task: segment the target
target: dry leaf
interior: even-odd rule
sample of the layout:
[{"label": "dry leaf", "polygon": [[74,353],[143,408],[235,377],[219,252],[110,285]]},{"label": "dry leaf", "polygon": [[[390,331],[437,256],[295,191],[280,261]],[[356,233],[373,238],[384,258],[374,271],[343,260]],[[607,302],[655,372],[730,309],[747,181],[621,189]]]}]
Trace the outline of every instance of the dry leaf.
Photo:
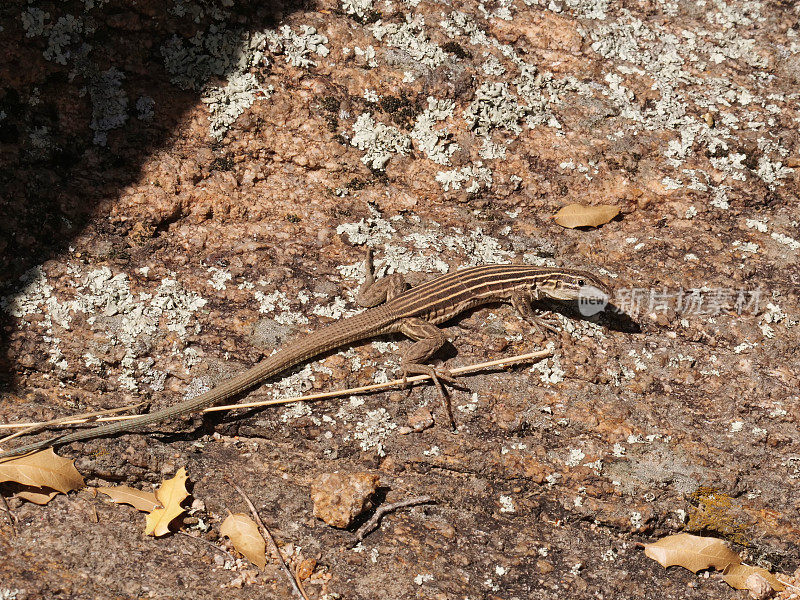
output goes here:
[{"label": "dry leaf", "polygon": [[229,537],[235,549],[260,568],[264,569],[266,562],[265,541],[261,534],[257,525],[251,518],[244,514],[230,514],[222,524],[220,530],[221,535]]},{"label": "dry leaf", "polygon": [[619,208],[611,205],[598,205],[592,206],[577,204],[571,204],[559,210],[554,217],[555,222],[565,228],[588,227],[598,227],[610,221],[620,213]]},{"label": "dry leaf", "polygon": [[768,584],[775,591],[783,591],[785,587],[774,575],[767,570],[759,567],[750,566],[742,564],[730,564],[723,572],[723,579],[732,587],[738,589],[747,589],[757,593],[763,588],[763,583]]},{"label": "dry leaf", "polygon": [[164,481],[155,493],[156,498],[164,508],[157,508],[147,515],[145,535],[161,536],[169,533],[169,524],[186,510],[179,504],[189,496],[184,484],[188,478],[183,467],[181,468],[172,479]]},{"label": "dry leaf", "polygon": [[149,513],[157,509],[162,507],[158,501],[155,494],[151,492],[139,490],[125,485],[110,487],[100,487],[96,490],[109,496],[113,502],[117,503],[128,504],[141,511]]},{"label": "dry leaf", "polygon": [[741,558],[723,542],[716,538],[704,537],[683,533],[665,537],[658,541],[644,546],[645,554],[665,567],[676,565],[684,567],[694,572],[712,567],[722,571],[732,564],[740,564]]},{"label": "dry leaf", "polygon": [[0,482],[10,481],[37,488],[47,487],[65,493],[83,486],[85,481],[75,468],[72,460],[60,457],[55,454],[52,448],[28,455],[0,462]]},{"label": "dry leaf", "polygon": [[741,564],[741,558],[719,539],[692,535],[683,533],[666,537],[655,543],[644,545],[645,554],[665,567],[676,565],[684,567],[694,572],[712,567],[723,572],[723,579],[733,588],[750,590],[754,597],[764,597],[764,584],[768,585],[775,591],[782,591],[786,587],[771,573],[765,569]]},{"label": "dry leaf", "polygon": [[39,505],[45,505],[51,501],[59,492],[50,488],[31,488],[27,490],[19,491],[14,496]]}]

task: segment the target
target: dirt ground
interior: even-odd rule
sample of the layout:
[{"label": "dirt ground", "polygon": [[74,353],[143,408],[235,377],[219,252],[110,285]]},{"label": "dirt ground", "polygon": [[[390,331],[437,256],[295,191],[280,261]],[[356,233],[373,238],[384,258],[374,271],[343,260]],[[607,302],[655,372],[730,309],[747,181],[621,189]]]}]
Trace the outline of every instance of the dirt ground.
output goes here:
[{"label": "dirt ground", "polygon": [[[413,285],[462,266],[512,262],[586,269],[606,281],[621,312],[583,319],[572,306],[553,306],[558,334],[536,332],[506,304],[477,309],[445,327],[451,342],[433,362],[454,368],[549,347],[554,355],[542,361],[470,374],[450,394],[458,429],[452,432],[432,385],[178,419],[143,432],[63,446],[88,486],[37,506],[0,487],[9,506],[0,511],[0,599],[75,598],[295,598],[274,559],[261,571],[238,554],[218,530],[228,513],[249,512],[232,481],[248,493],[292,566],[314,565],[303,583],[309,598],[521,599],[526,598],[702,599],[748,597],[724,583],[717,572],[664,568],[644,555],[642,545],[681,531],[722,538],[749,563],[791,576],[800,565],[799,356],[800,8],[780,0],[518,0],[434,2],[423,0],[321,0],[313,2],[36,0],[7,2],[0,10],[0,149],[2,376],[0,423],[29,422],[143,402],[153,410],[195,395],[266,357],[294,336],[355,313],[366,245],[374,247],[379,275],[401,273]],[[249,401],[378,383],[395,377],[407,339],[390,335],[324,355],[249,393]],[[428,495],[434,502],[392,512],[359,544],[356,528],[334,529],[313,515],[311,482],[330,472],[377,474],[377,505]],[[148,490],[183,467],[190,478],[190,511],[164,538],[144,536],[144,514],[93,493],[96,486],[123,484]],[[620,215],[599,228],[564,229],[551,216],[571,203],[618,206]]]}]

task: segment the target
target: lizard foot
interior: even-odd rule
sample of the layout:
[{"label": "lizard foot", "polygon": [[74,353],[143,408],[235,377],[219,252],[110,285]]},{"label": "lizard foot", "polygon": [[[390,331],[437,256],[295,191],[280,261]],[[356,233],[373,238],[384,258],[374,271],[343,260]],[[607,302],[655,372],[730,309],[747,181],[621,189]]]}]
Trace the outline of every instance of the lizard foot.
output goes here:
[{"label": "lizard foot", "polygon": [[407,364],[402,366],[403,379],[403,383],[406,387],[408,374],[421,374],[428,375],[435,384],[451,427],[455,432],[456,426],[447,392],[442,382],[442,380],[452,385],[457,385],[456,379],[452,375],[449,370],[442,368],[436,368],[430,365],[420,364]]}]

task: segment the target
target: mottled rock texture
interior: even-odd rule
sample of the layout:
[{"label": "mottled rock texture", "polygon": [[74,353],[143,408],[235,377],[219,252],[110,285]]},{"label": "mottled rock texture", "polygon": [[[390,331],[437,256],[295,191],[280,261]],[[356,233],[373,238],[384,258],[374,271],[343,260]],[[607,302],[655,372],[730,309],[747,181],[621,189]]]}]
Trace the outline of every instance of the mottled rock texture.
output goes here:
[{"label": "mottled rock texture", "polygon": [[[417,283],[461,265],[514,261],[587,268],[607,279],[626,315],[585,320],[569,309],[547,341],[505,306],[477,310],[446,329],[453,343],[438,356],[451,367],[497,358],[554,342],[554,357],[542,363],[471,375],[451,394],[459,432],[451,433],[434,389],[426,387],[198,418],[64,448],[90,484],[153,484],[185,465],[200,503],[184,529],[203,538],[146,539],[140,514],[83,492],[59,496],[44,508],[10,498],[16,533],[0,514],[0,598],[289,598],[289,588],[272,561],[263,573],[220,552],[217,528],[228,513],[247,511],[226,477],[245,488],[293,564],[303,566],[309,596],[356,598],[741,598],[719,579],[657,566],[636,545],[682,530],[725,538],[753,563],[791,574],[798,567],[800,451],[799,290],[800,40],[798,4],[779,0],[562,0],[271,2],[14,0],[0,6],[0,238],[3,422],[40,420],[144,400],[156,408],[179,401],[263,358],[292,336],[354,312],[366,242],[376,247],[380,273],[402,272]],[[332,529],[313,517],[309,488],[321,473],[372,472],[384,487],[379,503],[428,494],[437,503],[392,513],[356,548],[353,530]],[[252,400],[370,383],[394,376],[405,341],[398,336],[331,353],[249,394]],[[573,202],[619,206],[621,217],[595,230],[564,230],[550,216]],[[437,422],[416,428],[424,405]]]},{"label": "mottled rock texture", "polygon": [[311,497],[314,504],[313,512],[314,516],[321,519],[326,523],[334,527],[345,528],[350,527],[372,504],[372,499],[378,487],[379,478],[375,473],[322,473],[313,481],[311,489]]}]

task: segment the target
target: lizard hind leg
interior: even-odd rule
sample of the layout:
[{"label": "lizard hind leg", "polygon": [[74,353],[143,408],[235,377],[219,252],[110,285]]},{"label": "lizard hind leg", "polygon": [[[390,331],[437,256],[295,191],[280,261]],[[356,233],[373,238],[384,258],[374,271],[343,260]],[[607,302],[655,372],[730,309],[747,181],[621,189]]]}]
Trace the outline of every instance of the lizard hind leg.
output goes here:
[{"label": "lizard hind leg", "polygon": [[399,331],[416,342],[403,354],[401,361],[401,368],[404,381],[409,374],[424,374],[431,377],[438,392],[452,429],[456,429],[451,406],[445,389],[441,382],[443,380],[448,383],[455,384],[455,380],[447,369],[434,367],[424,363],[447,342],[447,338],[441,330],[431,323],[420,318],[406,318],[401,321]]},{"label": "lizard hind leg", "polygon": [[365,278],[364,282],[360,288],[356,301],[361,307],[370,308],[376,306],[395,297],[404,291],[408,287],[402,275],[396,273],[385,277],[376,281],[374,276],[373,257],[373,253],[372,248],[368,248],[365,263]]}]

